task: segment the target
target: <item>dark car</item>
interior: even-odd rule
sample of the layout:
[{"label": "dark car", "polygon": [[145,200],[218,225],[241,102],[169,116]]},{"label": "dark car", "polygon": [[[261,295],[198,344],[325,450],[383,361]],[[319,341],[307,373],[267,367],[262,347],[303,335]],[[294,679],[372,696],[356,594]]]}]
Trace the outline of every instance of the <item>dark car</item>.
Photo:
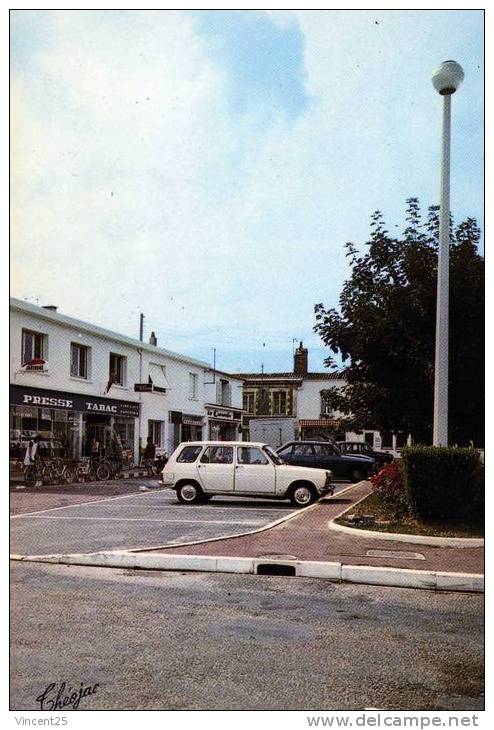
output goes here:
[{"label": "dark car", "polygon": [[348,479],[354,482],[367,478],[375,472],[375,459],[364,456],[348,456],[341,453],[337,446],[331,443],[322,441],[292,441],[285,444],[277,450],[278,455],[288,464],[298,466],[313,467],[331,470],[334,477]]},{"label": "dark car", "polygon": [[337,442],[336,444],[343,454],[351,456],[366,456],[374,459],[378,468],[382,467],[386,464],[392,462],[394,458],[392,454],[385,452],[373,450],[371,446],[365,442],[349,441],[347,442]]}]

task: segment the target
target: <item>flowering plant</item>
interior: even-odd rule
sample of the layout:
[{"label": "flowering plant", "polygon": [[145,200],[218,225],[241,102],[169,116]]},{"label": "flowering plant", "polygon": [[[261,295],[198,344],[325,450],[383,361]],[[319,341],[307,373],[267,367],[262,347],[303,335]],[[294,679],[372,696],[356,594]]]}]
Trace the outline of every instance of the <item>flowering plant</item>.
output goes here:
[{"label": "flowering plant", "polygon": [[376,474],[371,477],[371,482],[375,492],[379,494],[384,502],[396,508],[396,512],[402,514],[409,511],[402,466],[400,461],[395,460],[387,464]]}]

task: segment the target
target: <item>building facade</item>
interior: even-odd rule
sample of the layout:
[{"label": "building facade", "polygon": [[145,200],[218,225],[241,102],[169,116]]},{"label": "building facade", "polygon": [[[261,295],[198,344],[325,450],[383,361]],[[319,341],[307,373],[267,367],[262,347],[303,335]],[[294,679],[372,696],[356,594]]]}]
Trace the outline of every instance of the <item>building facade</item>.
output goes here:
[{"label": "building facade", "polygon": [[406,443],[406,436],[398,434],[382,434],[374,429],[366,429],[356,433],[346,431],[341,421],[341,414],[330,409],[324,396],[329,389],[339,389],[346,384],[344,372],[310,372],[308,368],[308,351],[301,342],[294,354],[293,372],[271,373],[244,373],[240,375],[244,382],[243,403],[245,413],[243,424],[244,440],[257,440],[269,443],[275,447],[293,439],[365,441],[377,449],[386,449],[395,451]]},{"label": "building facade", "polygon": [[41,307],[11,298],[10,395],[10,445],[12,458],[22,452],[28,440],[36,435],[48,444],[53,443],[68,456],[74,458],[89,454],[93,441],[99,442],[105,454],[110,454],[117,444],[126,451],[131,462],[138,463],[140,447],[145,445],[149,436],[161,451],[172,451],[181,441],[205,438],[207,425],[205,406],[205,376],[209,368],[208,363],[193,359],[61,314],[53,307]]},{"label": "building facade", "polygon": [[205,389],[205,403],[207,425],[206,426],[207,439],[212,440],[234,441],[241,440],[242,436],[243,394],[243,380],[237,377],[221,371],[215,370],[206,374]]}]

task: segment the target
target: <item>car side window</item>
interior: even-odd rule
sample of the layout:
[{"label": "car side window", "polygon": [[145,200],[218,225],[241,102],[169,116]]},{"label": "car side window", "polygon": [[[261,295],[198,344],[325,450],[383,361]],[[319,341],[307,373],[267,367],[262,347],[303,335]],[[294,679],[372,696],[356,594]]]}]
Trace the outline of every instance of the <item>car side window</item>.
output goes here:
[{"label": "car side window", "polygon": [[330,456],[334,453],[333,452],[332,448],[328,445],[324,444],[314,444],[313,448],[316,456],[325,457]]},{"label": "car side window", "polygon": [[238,447],[238,463],[245,465],[264,465],[270,462],[260,449],[253,447]]},{"label": "car side window", "polygon": [[313,456],[312,444],[296,444],[293,448],[293,456]]},{"label": "car side window", "polygon": [[279,456],[283,457],[284,456],[288,456],[291,454],[293,447],[292,443],[277,452]]},{"label": "car side window", "polygon": [[187,446],[181,451],[176,460],[177,462],[182,463],[191,463],[195,462],[201,451],[203,446]]},{"label": "car side window", "polygon": [[201,459],[201,463],[218,464],[233,464],[233,447],[215,446],[209,446],[205,451]]}]

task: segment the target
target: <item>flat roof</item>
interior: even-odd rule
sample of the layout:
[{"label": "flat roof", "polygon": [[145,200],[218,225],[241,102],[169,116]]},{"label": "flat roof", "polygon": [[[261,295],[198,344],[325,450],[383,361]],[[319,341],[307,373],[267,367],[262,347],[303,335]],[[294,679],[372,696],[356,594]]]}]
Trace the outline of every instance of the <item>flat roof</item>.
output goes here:
[{"label": "flat roof", "polygon": [[165,356],[175,360],[192,364],[210,370],[211,366],[209,363],[178,353],[170,351],[104,328],[60,313],[56,311],[21,300],[10,297],[10,304],[11,308],[18,311],[25,312],[51,322],[63,325],[67,325],[100,337],[113,340],[151,353]]}]

